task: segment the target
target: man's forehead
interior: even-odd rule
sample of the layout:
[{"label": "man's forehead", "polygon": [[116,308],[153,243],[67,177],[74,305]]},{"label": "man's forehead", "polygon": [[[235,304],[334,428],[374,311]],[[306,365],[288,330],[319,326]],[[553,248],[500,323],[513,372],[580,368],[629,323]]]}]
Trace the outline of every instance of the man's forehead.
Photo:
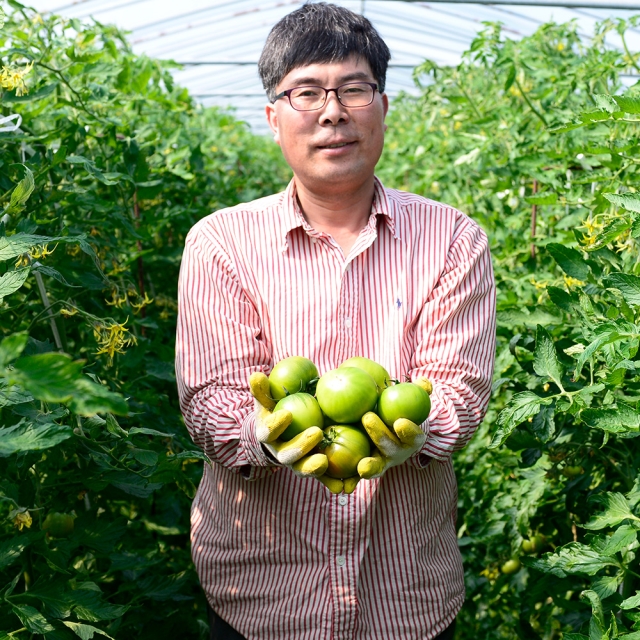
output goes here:
[{"label": "man's forehead", "polygon": [[373,80],[373,75],[369,63],[363,58],[353,56],[341,61],[325,63],[316,63],[300,66],[293,69],[280,81],[279,86],[286,84],[291,86],[322,83],[329,76],[340,82],[347,82],[351,80]]}]

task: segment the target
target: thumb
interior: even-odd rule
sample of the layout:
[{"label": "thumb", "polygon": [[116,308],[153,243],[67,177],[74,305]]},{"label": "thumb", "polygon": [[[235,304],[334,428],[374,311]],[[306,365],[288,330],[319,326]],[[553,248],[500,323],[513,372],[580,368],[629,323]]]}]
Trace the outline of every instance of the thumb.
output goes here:
[{"label": "thumb", "polygon": [[276,402],[270,397],[270,389],[268,377],[262,371],[256,371],[251,374],[249,378],[249,384],[251,392],[255,399],[266,409],[272,411],[276,404]]}]

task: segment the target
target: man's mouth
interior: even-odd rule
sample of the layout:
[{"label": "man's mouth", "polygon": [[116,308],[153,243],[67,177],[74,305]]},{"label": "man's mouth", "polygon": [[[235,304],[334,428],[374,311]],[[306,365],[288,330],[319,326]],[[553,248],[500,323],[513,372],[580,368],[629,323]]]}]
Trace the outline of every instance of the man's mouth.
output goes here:
[{"label": "man's mouth", "polygon": [[325,149],[334,149],[343,147],[352,144],[351,142],[339,142],[341,143],[337,143],[326,145],[320,146],[320,148]]}]

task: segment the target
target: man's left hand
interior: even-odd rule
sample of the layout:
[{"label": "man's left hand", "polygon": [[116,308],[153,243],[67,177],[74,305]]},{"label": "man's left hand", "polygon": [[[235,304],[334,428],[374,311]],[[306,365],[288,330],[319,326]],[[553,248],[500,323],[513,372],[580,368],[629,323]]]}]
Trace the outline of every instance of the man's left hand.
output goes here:
[{"label": "man's left hand", "polygon": [[395,421],[391,430],[374,412],[367,412],[362,419],[363,425],[377,449],[370,457],[363,458],[358,464],[357,470],[360,477],[364,479],[370,479],[382,476],[389,468],[402,464],[413,455],[420,451],[426,440],[427,434],[421,427],[408,419],[400,418]]}]

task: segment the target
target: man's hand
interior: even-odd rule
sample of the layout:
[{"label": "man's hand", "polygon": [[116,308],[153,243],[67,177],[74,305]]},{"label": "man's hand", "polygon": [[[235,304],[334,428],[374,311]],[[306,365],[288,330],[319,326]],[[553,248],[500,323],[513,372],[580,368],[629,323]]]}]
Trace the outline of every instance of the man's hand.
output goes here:
[{"label": "man's hand", "polygon": [[[418,425],[408,419],[400,418],[395,421],[391,430],[374,412],[367,412],[362,419],[363,425],[377,449],[372,455],[359,461],[357,469],[360,477],[366,479],[381,477],[389,468],[403,463],[422,448],[427,438],[427,433]],[[432,386],[427,379],[421,378],[414,382],[431,394]]]},{"label": "man's hand", "polygon": [[[280,435],[284,432],[291,422],[292,416],[288,410],[273,411],[276,403],[270,396],[268,377],[263,372],[254,372],[249,379],[251,392],[255,399],[255,415],[256,437],[277,461],[290,468],[293,472],[302,477],[313,477],[322,479],[328,467],[328,461],[325,454],[310,452],[323,440],[323,432],[321,428],[316,426],[307,429],[290,440],[286,442],[279,440]],[[336,492],[329,486],[330,491]],[[341,486],[338,492],[343,490]]]}]

